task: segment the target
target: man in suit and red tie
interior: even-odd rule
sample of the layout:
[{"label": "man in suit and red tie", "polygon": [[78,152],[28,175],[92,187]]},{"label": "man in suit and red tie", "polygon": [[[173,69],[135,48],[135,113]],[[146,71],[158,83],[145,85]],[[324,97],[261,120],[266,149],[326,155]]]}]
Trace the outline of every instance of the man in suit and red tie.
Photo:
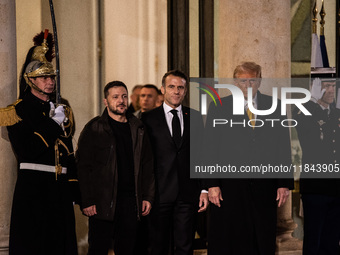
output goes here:
[{"label": "man in suit and red tie", "polygon": [[[192,255],[192,244],[194,237],[194,217],[196,213],[206,210],[208,203],[207,193],[201,192],[201,186],[199,180],[195,179],[190,179],[190,118],[195,118],[195,123],[202,123],[202,125],[196,127],[203,130],[203,123],[199,120],[201,116],[198,112],[190,109],[181,104],[186,94],[189,81],[185,74],[177,70],[167,72],[163,77],[161,91],[164,96],[164,102],[161,106],[143,114],[142,119],[149,134],[154,154],[156,186],[156,195],[154,207],[149,219],[150,247],[150,251],[152,255],[167,255],[170,248],[177,255]],[[173,240],[173,246],[169,246],[171,242]],[[196,140],[191,138],[193,143]]]},{"label": "man in suit and red tie", "polygon": [[[209,191],[209,199],[212,204],[210,208],[210,230],[208,236],[208,255],[274,255],[275,251],[276,229],[276,209],[284,204],[289,194],[289,190],[293,184],[293,179],[259,179],[260,175],[249,178],[232,179],[226,174],[224,179],[210,179],[207,184]],[[289,165],[291,160],[289,129],[279,125],[272,126],[270,122],[265,122],[262,126],[255,122],[260,117],[248,112],[248,87],[252,87],[252,98],[249,102],[258,110],[266,110],[272,107],[272,97],[261,94],[258,90],[261,83],[261,66],[253,62],[245,62],[235,68],[234,75],[235,85],[242,91],[245,99],[244,110],[244,115],[233,115],[233,95],[223,98],[221,107],[210,107],[206,125],[209,134],[215,135],[211,156],[219,155],[222,162],[241,169],[241,166],[278,165]],[[226,119],[232,119],[235,125],[214,128],[211,124],[213,119],[217,119],[222,116]],[[265,117],[267,119],[273,119],[282,120],[284,116],[281,116],[279,106],[275,112]],[[241,123],[252,123],[242,127]]]}]

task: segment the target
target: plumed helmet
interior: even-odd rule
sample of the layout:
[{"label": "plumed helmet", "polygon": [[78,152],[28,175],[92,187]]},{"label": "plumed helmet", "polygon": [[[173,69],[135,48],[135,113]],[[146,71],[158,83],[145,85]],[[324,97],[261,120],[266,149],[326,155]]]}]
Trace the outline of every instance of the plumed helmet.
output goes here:
[{"label": "plumed helmet", "polygon": [[45,76],[54,76],[56,75],[56,71],[55,71],[53,66],[52,63],[48,62],[42,62],[35,60],[34,60],[27,65],[25,72],[25,77],[31,78]]},{"label": "plumed helmet", "polygon": [[47,76],[56,76],[56,72],[51,62],[50,62],[46,59],[45,55],[49,50],[47,42],[48,32],[48,30],[45,30],[44,37],[43,41],[40,46],[38,46],[34,47],[32,54],[31,61],[26,67],[24,71],[24,78],[27,84],[34,89],[42,93],[44,93],[29,80],[29,78],[33,78]]}]

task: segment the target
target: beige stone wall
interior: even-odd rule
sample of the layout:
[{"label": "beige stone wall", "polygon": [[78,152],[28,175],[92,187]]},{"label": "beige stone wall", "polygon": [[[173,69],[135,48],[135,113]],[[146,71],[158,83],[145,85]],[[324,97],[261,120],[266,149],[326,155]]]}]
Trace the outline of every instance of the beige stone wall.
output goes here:
[{"label": "beige stone wall", "polygon": [[25,60],[26,55],[28,51],[33,45],[32,39],[34,35],[41,31],[42,27],[41,22],[41,0],[29,0],[31,1],[23,0],[16,0],[16,20],[20,20],[22,22],[16,22],[16,29],[17,33],[16,37],[17,51],[17,82],[19,82],[19,78],[22,66]]},{"label": "beige stone wall", "polygon": [[167,0],[127,0],[123,1],[117,0],[104,0],[104,28],[103,54],[104,60],[104,79],[105,83],[114,80],[121,80],[125,82],[130,90],[136,84],[152,83],[160,87],[163,74],[167,71]]},{"label": "beige stone wall", "polygon": [[[4,107],[9,104],[15,101],[16,97],[16,47],[15,36],[16,32],[15,21],[15,2],[11,0],[4,0],[0,2],[0,71],[1,75],[0,92],[1,103],[0,107]],[[0,255],[8,255],[9,230],[11,210],[12,198],[14,189],[14,185],[16,177],[16,161],[11,149],[10,143],[3,138],[6,134],[6,128],[0,127],[1,136],[0,139],[0,217]]]},{"label": "beige stone wall", "polygon": [[[290,78],[291,68],[290,29],[290,2],[273,0],[263,1],[252,1],[242,0],[238,1],[226,0],[220,0],[218,3],[218,9],[217,19],[218,25],[217,29],[218,39],[215,45],[218,52],[216,73],[218,78],[232,78],[235,67],[243,61],[254,61],[262,66],[262,77],[269,78]],[[260,91],[265,94],[272,95],[272,87],[290,86],[289,80],[284,81],[278,79],[274,80],[264,79],[261,84]],[[224,96],[229,94],[229,90],[221,90],[219,95]]]},{"label": "beige stone wall", "polygon": [[274,0],[262,1],[255,1],[241,0],[237,1],[227,0],[219,1],[219,26],[218,30],[219,36],[218,48],[219,52],[218,73],[218,77],[231,78],[236,65],[243,61],[255,61],[263,67],[263,76],[273,78],[285,78],[290,77],[290,1],[278,1]]}]

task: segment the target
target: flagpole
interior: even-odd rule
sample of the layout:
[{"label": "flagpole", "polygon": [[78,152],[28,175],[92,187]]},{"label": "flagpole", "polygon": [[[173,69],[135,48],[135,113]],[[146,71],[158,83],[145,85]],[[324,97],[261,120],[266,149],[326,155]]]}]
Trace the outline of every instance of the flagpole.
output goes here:
[{"label": "flagpole", "polygon": [[312,23],[313,21],[312,33],[315,34],[317,33],[317,7],[316,3],[317,5],[317,0],[315,0],[314,6],[313,9],[313,14]]},{"label": "flagpole", "polygon": [[323,63],[323,67],[329,67],[329,63],[327,51],[325,39],[324,30],[325,20],[324,20],[326,13],[324,9],[324,1],[322,0],[322,6],[319,14],[321,18],[320,23],[320,44],[321,52]]},{"label": "flagpole", "polygon": [[313,20],[312,38],[312,42],[311,61],[311,68],[323,67],[323,63],[322,59],[321,50],[317,33],[317,13],[316,0],[314,6],[313,11],[313,15],[312,22]]}]

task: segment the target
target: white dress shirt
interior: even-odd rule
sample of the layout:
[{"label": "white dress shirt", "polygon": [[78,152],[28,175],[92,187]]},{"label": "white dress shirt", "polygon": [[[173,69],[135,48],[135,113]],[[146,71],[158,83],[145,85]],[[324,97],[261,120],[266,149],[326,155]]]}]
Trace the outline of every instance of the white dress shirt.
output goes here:
[{"label": "white dress shirt", "polygon": [[[172,131],[172,123],[173,115],[170,111],[174,109],[168,105],[164,102],[163,105],[163,107],[167,124],[170,132],[171,136],[173,136]],[[174,110],[177,110],[177,114],[179,118],[181,129],[181,135],[183,136],[184,125],[182,109],[182,105],[180,105]]]}]

